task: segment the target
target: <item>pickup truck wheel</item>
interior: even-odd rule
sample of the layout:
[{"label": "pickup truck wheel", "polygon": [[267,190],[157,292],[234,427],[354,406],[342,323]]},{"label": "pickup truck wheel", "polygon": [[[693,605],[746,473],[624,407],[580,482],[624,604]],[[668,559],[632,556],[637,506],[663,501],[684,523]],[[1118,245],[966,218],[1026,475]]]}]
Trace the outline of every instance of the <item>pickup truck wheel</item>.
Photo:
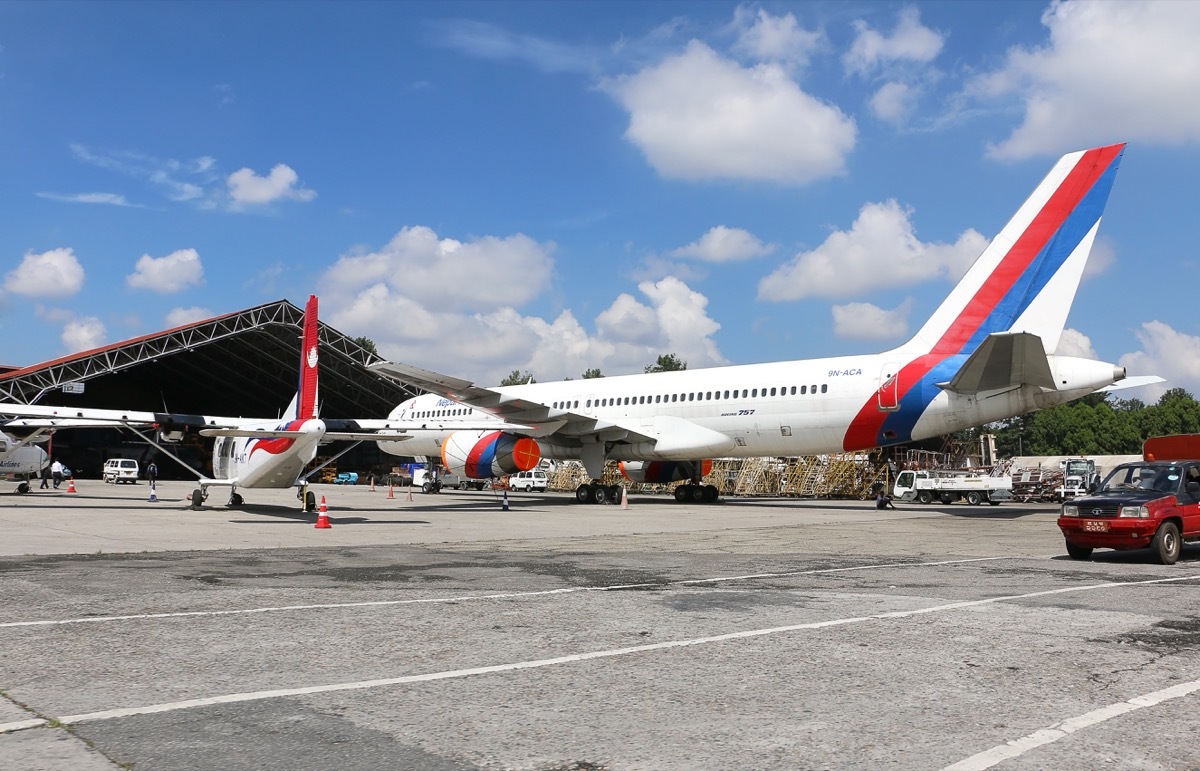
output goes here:
[{"label": "pickup truck wheel", "polygon": [[967,495],[967,503],[971,505],[978,505],[981,503],[982,499],[981,495],[977,492],[969,492]]},{"label": "pickup truck wheel", "polygon": [[1094,549],[1091,547],[1079,546],[1066,541],[1066,549],[1070,558],[1077,560],[1089,560]]},{"label": "pickup truck wheel", "polygon": [[922,504],[929,504],[932,500],[932,496],[930,492],[926,491],[920,491],[917,495],[917,501]]},{"label": "pickup truck wheel", "polygon": [[1166,522],[1161,525],[1155,535],[1151,545],[1152,550],[1157,561],[1162,564],[1167,565],[1174,564],[1180,556],[1181,550],[1181,543],[1177,526],[1171,522]]}]

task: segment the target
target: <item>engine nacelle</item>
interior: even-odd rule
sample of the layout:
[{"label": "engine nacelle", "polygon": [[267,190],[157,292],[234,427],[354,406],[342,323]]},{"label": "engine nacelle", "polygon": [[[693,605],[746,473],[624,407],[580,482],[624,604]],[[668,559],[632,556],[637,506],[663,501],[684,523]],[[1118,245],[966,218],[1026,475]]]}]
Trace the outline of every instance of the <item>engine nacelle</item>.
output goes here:
[{"label": "engine nacelle", "polygon": [[535,467],[541,459],[540,449],[536,441],[529,437],[498,431],[460,431],[452,433],[443,441],[441,454],[443,465],[453,473],[471,479],[488,479],[529,470]]},{"label": "engine nacelle", "polygon": [[712,459],[698,461],[626,461],[619,464],[623,475],[632,482],[662,484],[690,480],[696,477],[703,477],[710,473],[712,466]]}]

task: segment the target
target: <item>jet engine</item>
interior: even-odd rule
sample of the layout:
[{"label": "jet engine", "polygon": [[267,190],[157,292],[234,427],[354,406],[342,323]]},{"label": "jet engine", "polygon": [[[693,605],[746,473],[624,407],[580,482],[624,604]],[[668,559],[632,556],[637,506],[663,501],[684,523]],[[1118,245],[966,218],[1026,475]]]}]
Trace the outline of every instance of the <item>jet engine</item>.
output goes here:
[{"label": "jet engine", "polygon": [[705,477],[712,469],[712,459],[706,459],[699,461],[629,461],[621,462],[620,467],[623,475],[632,482],[662,484],[690,480],[697,477]]},{"label": "jet engine", "polygon": [[529,470],[535,467],[541,458],[540,449],[536,441],[529,437],[498,431],[458,431],[449,435],[442,444],[442,463],[452,473],[471,479],[487,479]]}]

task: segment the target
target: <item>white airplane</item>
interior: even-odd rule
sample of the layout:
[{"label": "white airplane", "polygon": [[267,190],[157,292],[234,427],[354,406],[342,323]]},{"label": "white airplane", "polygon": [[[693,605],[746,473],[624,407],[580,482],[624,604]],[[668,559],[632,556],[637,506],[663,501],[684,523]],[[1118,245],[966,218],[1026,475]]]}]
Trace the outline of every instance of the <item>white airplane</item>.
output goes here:
[{"label": "white airplane", "polygon": [[17,492],[23,494],[29,492],[29,478],[36,477],[49,462],[47,452],[32,442],[43,439],[44,428],[39,428],[24,438],[0,431],[0,474],[18,480]]},{"label": "white airplane", "polygon": [[[311,295],[305,309],[298,391],[281,419],[217,417],[185,414],[0,403],[0,414],[37,417],[41,421],[17,420],[13,424],[65,427],[98,426],[121,426],[135,432],[187,467],[169,448],[145,432],[149,426],[168,433],[197,428],[201,435],[215,437],[212,460],[213,477],[199,475],[199,486],[192,494],[192,505],[197,508],[207,497],[209,487],[229,487],[231,507],[244,502],[237,488],[285,488],[296,486],[306,512],[315,509],[315,495],[307,489],[307,481],[319,468],[305,472],[321,444],[337,440],[359,441],[384,438],[397,443],[408,437],[399,423],[377,420],[369,428],[354,420],[324,420],[318,417],[318,341],[317,298]],[[331,462],[353,446],[349,446],[326,463]]]},{"label": "white airplane", "polygon": [[[431,393],[403,402],[389,418],[439,422],[400,444],[380,440],[380,448],[395,455],[440,454],[450,471],[476,479],[530,468],[539,458],[580,459],[591,479],[599,480],[606,460],[619,460],[631,480],[662,483],[689,480],[674,492],[679,500],[715,502],[718,489],[699,484],[712,458],[790,456],[864,450],[934,437],[1064,403],[1124,381],[1119,388],[1162,381],[1155,376],[1127,379],[1124,367],[1055,353],[1124,150],[1124,143],[1064,155],[925,324],[907,343],[884,353],[485,388],[468,381],[393,362],[371,365],[376,372]],[[593,482],[579,486],[575,494],[580,502],[606,502],[620,492]],[[453,430],[455,422],[474,423],[489,415],[496,422],[487,431]]]}]

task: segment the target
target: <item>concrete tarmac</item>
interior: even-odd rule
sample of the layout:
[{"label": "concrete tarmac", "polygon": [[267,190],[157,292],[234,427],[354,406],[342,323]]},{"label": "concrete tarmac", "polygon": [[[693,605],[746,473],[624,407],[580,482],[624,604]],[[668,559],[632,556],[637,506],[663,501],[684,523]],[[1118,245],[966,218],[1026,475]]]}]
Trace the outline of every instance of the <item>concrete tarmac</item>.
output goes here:
[{"label": "concrete tarmac", "polygon": [[77,479],[77,490],[0,495],[0,769],[323,769],[538,770],[895,768],[1196,768],[1190,737],[1200,708],[1200,546],[1188,546],[1176,566],[1155,565],[1146,552],[1099,552],[1087,563],[1066,558],[1051,505],[910,505],[878,512],[872,502],[736,499],[710,506],[679,504],[664,497],[632,496],[629,508],[578,505],[563,493],[509,495],[508,511],[493,492],[413,493],[319,484],[333,527],[318,530],[290,491],[243,490],[247,505],[228,510],[217,488],[202,511],[189,509],[187,482],[132,486]]}]

